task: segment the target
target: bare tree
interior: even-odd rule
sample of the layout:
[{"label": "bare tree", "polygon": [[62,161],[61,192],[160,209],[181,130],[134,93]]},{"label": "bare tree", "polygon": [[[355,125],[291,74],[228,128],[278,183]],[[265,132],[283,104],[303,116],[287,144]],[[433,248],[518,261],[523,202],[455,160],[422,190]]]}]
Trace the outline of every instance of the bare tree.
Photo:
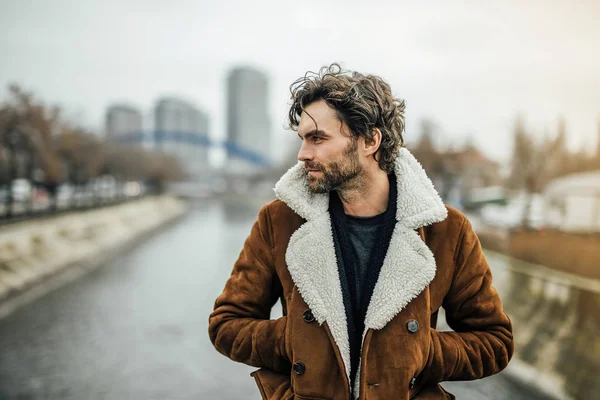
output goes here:
[{"label": "bare tree", "polygon": [[532,134],[526,131],[523,120],[520,116],[516,122],[513,137],[513,151],[511,163],[511,172],[508,181],[508,185],[510,188],[523,191],[525,198],[525,203],[521,220],[521,227],[526,229],[530,227],[530,223],[529,219],[533,194],[541,192],[545,186],[552,177],[552,168],[548,168],[549,160],[555,160],[558,154],[564,151],[565,133],[563,123],[559,123],[559,134],[554,140],[546,136],[542,141],[536,141]]},{"label": "bare tree", "polygon": [[414,147],[411,148],[411,151],[429,175],[434,177],[443,173],[445,169],[442,157],[435,145],[433,136],[434,136],[435,125],[431,120],[425,119],[421,121],[421,132],[418,140]]},{"label": "bare tree", "polygon": [[[16,85],[11,85],[8,90],[9,94],[8,99],[0,105],[0,135],[16,130],[25,137],[35,162],[35,166],[43,183],[49,191],[53,192],[60,183],[68,181],[78,185],[83,185],[101,174],[109,173],[118,179],[145,180],[152,180],[160,182],[164,180],[179,179],[183,174],[176,159],[158,153],[154,153],[135,146],[111,146],[99,141],[93,133],[61,119],[61,110],[57,107],[48,107],[36,99],[32,93],[25,91]],[[7,148],[0,139],[0,185],[10,178],[6,173],[10,161]]]}]

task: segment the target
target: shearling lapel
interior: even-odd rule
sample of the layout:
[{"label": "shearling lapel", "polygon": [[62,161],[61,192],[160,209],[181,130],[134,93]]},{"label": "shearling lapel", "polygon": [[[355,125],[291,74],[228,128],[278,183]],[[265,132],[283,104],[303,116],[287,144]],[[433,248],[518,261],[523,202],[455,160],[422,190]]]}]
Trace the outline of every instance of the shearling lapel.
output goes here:
[{"label": "shearling lapel", "polygon": [[298,163],[287,172],[276,185],[275,190],[277,197],[284,202],[294,211],[307,221],[291,236],[286,252],[286,262],[291,276],[303,299],[311,309],[314,316],[320,325],[327,321],[331,334],[341,354],[349,382],[350,364],[350,351],[345,310],[336,259],[330,215],[328,211],[329,203],[329,194],[314,194],[307,187],[303,172],[303,163]]},{"label": "shearling lapel", "polygon": [[348,377],[350,369],[350,351],[346,317],[337,265],[330,218],[328,213],[322,213],[318,218],[309,220],[296,231],[290,239],[286,253],[286,262],[291,276],[305,302],[309,305],[315,318],[320,325],[327,321],[329,328],[342,357]]},{"label": "shearling lapel", "polygon": [[372,295],[365,319],[365,329],[381,329],[413,299],[426,288],[435,277],[436,265],[433,253],[421,239],[415,229],[445,220],[447,216],[447,210],[432,183],[421,166],[408,150],[401,149],[395,168],[398,188],[397,209],[396,216],[397,222],[379,277]]},{"label": "shearling lapel", "polygon": [[[402,148],[396,160],[395,171],[398,188],[396,224],[384,262],[369,305],[365,321],[365,329],[381,329],[432,281],[437,271],[433,255],[415,230],[420,227],[444,220],[447,215],[447,211],[433,185],[418,162],[407,149]],[[341,353],[347,376],[350,371],[350,353],[345,311],[334,246],[330,217],[328,212],[329,194],[314,194],[308,189],[303,172],[303,163],[300,162],[289,170],[275,186],[276,196],[307,221],[291,237],[286,253],[286,261],[291,276],[301,295],[312,311],[320,325],[327,321],[333,337]]]},{"label": "shearling lapel", "polygon": [[413,299],[419,295],[435,277],[436,266],[433,254],[419,236],[417,232],[398,223],[391,238],[388,250],[369,304],[365,320],[365,329],[381,329],[399,313]]}]

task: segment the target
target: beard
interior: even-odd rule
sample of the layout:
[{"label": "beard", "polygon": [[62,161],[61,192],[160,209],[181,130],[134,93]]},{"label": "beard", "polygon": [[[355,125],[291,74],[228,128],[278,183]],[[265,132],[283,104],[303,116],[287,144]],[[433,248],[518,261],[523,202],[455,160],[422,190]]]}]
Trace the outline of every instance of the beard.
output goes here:
[{"label": "beard", "polygon": [[358,140],[352,140],[344,150],[340,160],[324,164],[306,161],[305,166],[306,169],[316,169],[321,172],[321,176],[317,177],[309,175],[307,170],[306,175],[308,187],[314,194],[327,193],[333,190],[341,190],[350,188],[357,179],[363,172],[363,167],[360,163],[358,153]]}]

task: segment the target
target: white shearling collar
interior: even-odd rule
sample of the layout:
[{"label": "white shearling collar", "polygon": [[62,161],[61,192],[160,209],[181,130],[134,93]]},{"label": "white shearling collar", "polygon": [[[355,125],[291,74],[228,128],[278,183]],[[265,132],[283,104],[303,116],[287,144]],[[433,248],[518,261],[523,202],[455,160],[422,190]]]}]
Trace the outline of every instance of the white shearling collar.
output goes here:
[{"label": "white shearling collar", "polygon": [[[401,148],[395,163],[395,172],[397,179],[397,207],[396,220],[402,223],[406,227],[414,229],[444,220],[447,215],[447,211],[439,195],[420,164],[406,148]],[[317,218],[328,211],[329,203],[329,194],[316,194],[311,192],[306,183],[303,172],[304,162],[299,162],[289,169],[276,184],[274,189],[277,197],[285,203],[300,216],[307,220],[312,220]]]}]

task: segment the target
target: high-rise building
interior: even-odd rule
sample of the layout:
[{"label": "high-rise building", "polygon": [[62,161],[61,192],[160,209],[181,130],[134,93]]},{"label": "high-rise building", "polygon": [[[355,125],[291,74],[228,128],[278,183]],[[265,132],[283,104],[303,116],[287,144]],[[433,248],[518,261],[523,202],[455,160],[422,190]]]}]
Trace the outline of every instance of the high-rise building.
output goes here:
[{"label": "high-rise building", "polygon": [[134,137],[142,135],[142,115],[140,111],[132,106],[121,104],[115,104],[107,108],[106,115],[106,136],[107,141],[126,141],[130,140]]},{"label": "high-rise building", "polygon": [[185,172],[192,175],[208,167],[208,136],[209,122],[207,114],[199,110],[192,104],[183,100],[169,97],[160,99],[156,104],[154,111],[155,126],[154,133],[154,141],[156,149],[176,157]]},{"label": "high-rise building", "polygon": [[271,139],[271,128],[268,113],[268,78],[265,73],[249,67],[238,67],[231,71],[227,79],[227,147],[229,159],[244,159],[248,161],[254,161],[253,164],[267,163],[269,159]]}]

